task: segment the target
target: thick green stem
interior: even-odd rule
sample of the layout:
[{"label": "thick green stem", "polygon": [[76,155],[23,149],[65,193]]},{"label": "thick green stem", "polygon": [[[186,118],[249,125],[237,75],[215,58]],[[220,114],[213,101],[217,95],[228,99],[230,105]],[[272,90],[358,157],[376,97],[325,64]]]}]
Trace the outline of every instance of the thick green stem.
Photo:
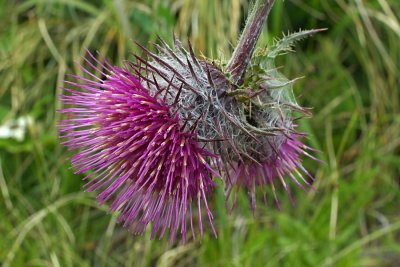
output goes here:
[{"label": "thick green stem", "polygon": [[229,62],[225,70],[231,74],[231,81],[235,84],[239,86],[243,84],[245,73],[256,46],[256,44],[262,31],[263,26],[274,3],[274,0],[256,0],[256,1],[247,21],[243,32],[239,40],[239,42],[233,53],[232,57]]}]

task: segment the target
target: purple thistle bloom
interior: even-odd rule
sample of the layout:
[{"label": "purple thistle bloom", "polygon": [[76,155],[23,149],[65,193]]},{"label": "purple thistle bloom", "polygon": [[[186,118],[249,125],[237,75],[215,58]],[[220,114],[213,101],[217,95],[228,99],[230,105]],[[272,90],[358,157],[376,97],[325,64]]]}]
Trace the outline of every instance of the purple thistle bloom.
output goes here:
[{"label": "purple thistle bloom", "polygon": [[[307,152],[307,150],[316,151],[305,145],[299,140],[305,134],[293,133],[288,136],[278,149],[274,149],[274,153],[269,160],[265,160],[259,163],[252,162],[246,163],[241,162],[233,165],[229,173],[227,173],[228,178],[226,182],[227,190],[227,198],[229,198],[234,188],[241,186],[246,188],[249,193],[251,201],[251,207],[254,214],[256,207],[256,188],[261,187],[265,204],[267,203],[267,187],[272,193],[276,204],[279,210],[280,206],[276,192],[275,185],[276,179],[280,182],[287,193],[293,205],[294,205],[288,182],[284,180],[287,176],[299,187],[306,192],[307,191],[303,184],[314,190],[312,183],[314,180],[313,176],[303,167],[300,156],[305,155],[315,160],[320,161]],[[236,201],[237,193],[235,194],[233,202],[232,209]]]},{"label": "purple thistle bloom", "polygon": [[[157,235],[161,238],[168,228],[172,242],[179,231],[182,235],[182,240],[186,241],[187,225],[189,221],[193,238],[195,238],[194,222],[196,215],[192,208],[193,201],[197,207],[198,223],[201,238],[203,231],[201,211],[203,206],[207,212],[212,231],[216,234],[212,222],[213,218],[205,196],[213,190],[212,175],[217,175],[207,162],[216,156],[200,146],[196,140],[195,125],[189,129],[183,125],[178,110],[174,110],[174,105],[167,105],[160,95],[150,93],[148,89],[144,88],[138,79],[127,70],[112,66],[106,61],[101,62],[89,53],[93,61],[85,60],[92,69],[106,77],[102,80],[86,69],[82,68],[92,79],[75,76],[76,82],[67,81],[71,88],[64,88],[67,93],[61,97],[65,105],[72,105],[59,111],[68,117],[59,123],[64,145],[78,152],[70,159],[76,174],[91,171],[84,179],[89,181],[85,184],[86,191],[101,191],[96,199],[102,204],[110,202],[110,210],[120,212],[119,221],[136,233],[142,233],[147,225],[152,222],[152,239]],[[100,69],[94,66],[94,62],[100,65]]]}]

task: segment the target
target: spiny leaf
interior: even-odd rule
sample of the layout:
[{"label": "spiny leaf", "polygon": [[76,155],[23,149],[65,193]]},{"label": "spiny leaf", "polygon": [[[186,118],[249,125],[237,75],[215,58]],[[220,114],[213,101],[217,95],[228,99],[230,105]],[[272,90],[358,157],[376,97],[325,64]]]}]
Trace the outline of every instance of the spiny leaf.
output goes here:
[{"label": "spiny leaf", "polygon": [[319,32],[327,30],[324,27],[323,29],[301,30],[297,32],[291,33],[293,34],[284,35],[282,39],[275,41],[273,45],[267,50],[265,57],[268,58],[274,58],[280,54],[283,53],[292,51],[292,48],[295,43],[312,35]]}]

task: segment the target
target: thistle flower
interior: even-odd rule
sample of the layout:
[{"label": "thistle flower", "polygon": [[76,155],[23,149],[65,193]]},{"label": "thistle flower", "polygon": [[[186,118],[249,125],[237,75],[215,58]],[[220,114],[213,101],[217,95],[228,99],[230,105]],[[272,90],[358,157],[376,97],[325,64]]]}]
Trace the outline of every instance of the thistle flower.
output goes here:
[{"label": "thistle flower", "polygon": [[[240,122],[235,123],[241,131],[235,133],[230,140],[230,147],[223,146],[223,151],[221,151],[222,165],[230,165],[225,167],[227,199],[231,196],[232,191],[236,186],[232,208],[235,204],[238,187],[243,187],[248,191],[251,201],[251,207],[254,214],[256,207],[256,192],[258,187],[263,192],[265,204],[267,200],[267,189],[271,192],[278,208],[281,208],[277,197],[275,183],[277,182],[281,184],[294,205],[290,189],[290,180],[304,191],[307,191],[306,187],[315,190],[312,185],[315,178],[303,167],[301,157],[306,156],[317,161],[321,161],[312,155],[316,150],[302,143],[301,139],[308,134],[296,132],[296,126],[295,121],[303,117],[294,117],[294,113],[302,113],[304,117],[312,115],[309,110],[298,105],[293,94],[293,84],[297,79],[289,80],[275,68],[275,57],[292,51],[293,44],[302,39],[325,29],[301,31],[285,36],[266,49],[260,49],[252,57],[251,53],[243,53],[243,51],[251,51],[256,39],[252,39],[246,36],[258,31],[252,28],[261,26],[255,21],[249,23],[244,32],[241,40],[254,40],[254,42],[246,43],[247,48],[240,48],[242,54],[236,52],[237,58],[233,57],[227,66],[225,71],[231,75],[237,89],[226,94],[233,96],[240,107],[238,112]],[[250,57],[249,61],[240,57]],[[247,72],[238,70],[245,68]],[[268,5],[263,8],[266,10]]]},{"label": "thistle flower", "polygon": [[[119,221],[136,233],[141,233],[149,223],[153,221],[152,238],[158,233],[161,238],[168,227],[171,240],[175,239],[176,233],[180,232],[185,242],[188,222],[189,219],[192,234],[195,238],[192,203],[196,203],[198,214],[198,224],[201,237],[202,233],[201,205],[205,207],[211,227],[215,233],[212,223],[212,215],[207,203],[206,195],[211,192],[213,187],[212,176],[218,175],[213,171],[208,162],[214,155],[205,149],[196,141],[195,124],[188,127],[182,123],[179,113],[174,104],[168,105],[159,94],[153,94],[140,83],[138,79],[125,68],[121,69],[110,65],[107,61],[101,62],[89,53],[92,62],[85,58],[86,63],[104,76],[104,80],[98,78],[87,69],[82,69],[92,77],[92,81],[82,77],[75,77],[78,82],[66,82],[72,87],[64,89],[71,94],[62,96],[64,104],[73,106],[60,110],[71,117],[60,122],[63,144],[74,150],[81,149],[71,160],[76,173],[92,172],[85,177],[88,181],[85,186],[87,191],[97,190],[102,191],[96,199],[102,204],[110,200],[110,210],[120,212]],[[95,67],[93,63],[99,63],[100,69]]]},{"label": "thistle flower", "polygon": [[[277,179],[282,185],[287,193],[293,205],[294,203],[288,183],[285,179],[287,176],[299,187],[306,192],[308,192],[304,185],[314,190],[311,182],[315,179],[303,166],[300,156],[305,155],[313,159],[318,161],[318,159],[309,154],[307,150],[316,151],[305,145],[298,139],[305,134],[293,133],[290,136],[286,137],[282,144],[274,152],[275,154],[270,159],[259,162],[242,162],[234,163],[228,174],[228,178],[226,182],[227,190],[227,198],[229,198],[234,188],[245,187],[249,193],[251,201],[251,207],[254,214],[256,207],[256,188],[261,187],[265,204],[267,204],[267,195],[266,188],[270,188],[277,206],[280,210],[280,204],[276,192],[275,183]],[[235,194],[232,207],[235,205],[237,195]]]}]

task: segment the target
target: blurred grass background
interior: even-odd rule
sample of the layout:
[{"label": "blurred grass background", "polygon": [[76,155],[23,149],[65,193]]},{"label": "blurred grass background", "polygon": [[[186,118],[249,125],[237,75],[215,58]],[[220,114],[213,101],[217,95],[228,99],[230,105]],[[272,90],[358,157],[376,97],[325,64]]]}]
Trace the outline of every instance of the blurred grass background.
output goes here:
[{"label": "blurred grass background", "polygon": [[190,38],[198,54],[228,59],[242,27],[249,7],[249,2],[242,0],[166,0],[110,0],[94,1],[72,0],[39,0],[15,1],[0,0],[0,127],[26,131],[20,139],[0,137],[0,262],[5,266],[296,266],[400,266],[400,77],[400,0],[337,0],[333,1],[277,0],[259,43],[264,46],[281,34],[300,29],[325,28],[329,30],[299,44],[296,52],[279,58],[283,73],[290,77],[307,76],[294,85],[300,104],[314,108],[314,118],[301,121],[301,129],[311,134],[307,143],[323,152],[318,155],[326,164],[304,161],[317,179],[314,185],[319,191],[306,194],[296,189],[297,207],[292,208],[284,193],[280,192],[283,211],[279,212],[274,206],[259,206],[255,218],[251,214],[245,192],[240,197],[240,202],[232,214],[226,214],[221,188],[212,201],[219,238],[206,235],[201,242],[191,242],[185,246],[168,244],[167,240],[149,241],[149,231],[142,236],[133,236],[116,223],[116,216],[107,214],[107,207],[98,207],[93,193],[82,193],[82,177],[72,174],[67,159],[70,154],[58,144],[56,124],[60,115],[55,112],[61,105],[58,99],[66,73],[82,74],[75,62],[81,63],[86,47],[92,51],[98,50],[115,64],[121,65],[124,59],[132,59],[131,53],[138,51],[131,40],[146,44],[156,41],[157,34],[170,42],[173,31],[183,40]]}]

